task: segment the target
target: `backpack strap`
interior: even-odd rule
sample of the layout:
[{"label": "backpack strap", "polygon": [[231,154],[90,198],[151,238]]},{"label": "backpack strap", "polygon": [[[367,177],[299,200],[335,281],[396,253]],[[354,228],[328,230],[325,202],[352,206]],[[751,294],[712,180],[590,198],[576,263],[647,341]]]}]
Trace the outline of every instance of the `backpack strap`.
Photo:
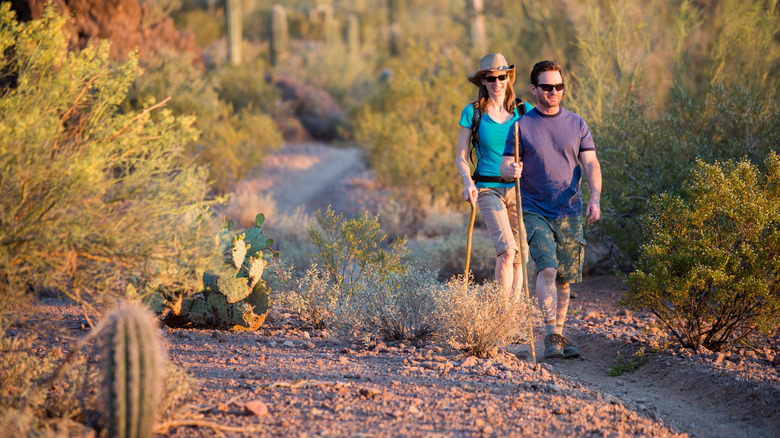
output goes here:
[{"label": "backpack strap", "polygon": [[[471,162],[475,167],[475,170],[472,176],[472,181],[477,182],[502,183],[509,183],[513,180],[506,180],[499,176],[488,176],[480,175],[478,171],[478,157],[475,163],[474,155],[479,155],[478,150],[479,146],[479,124],[481,120],[481,112],[478,107],[478,101],[473,103],[474,109],[472,120],[471,133],[471,147],[469,151],[469,158]],[[515,100],[517,110],[519,115],[522,116],[527,112],[525,104],[520,97],[516,97]]]}]

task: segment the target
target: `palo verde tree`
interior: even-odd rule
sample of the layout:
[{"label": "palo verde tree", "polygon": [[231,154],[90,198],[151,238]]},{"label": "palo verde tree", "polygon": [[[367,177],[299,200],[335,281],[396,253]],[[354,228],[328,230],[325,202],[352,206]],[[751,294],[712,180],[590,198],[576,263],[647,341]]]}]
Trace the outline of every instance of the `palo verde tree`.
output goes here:
[{"label": "palo verde tree", "polygon": [[174,116],[164,107],[168,99],[147,101],[142,110],[123,113],[117,109],[134,79],[140,74],[135,56],[121,63],[109,59],[109,44],[92,45],[79,53],[69,53],[62,28],[65,20],[49,7],[40,19],[24,23],[16,21],[8,2],[0,6],[0,112],[0,192],[0,291],[3,305],[24,300],[23,292],[33,287],[55,287],[84,306],[88,318],[92,304],[122,292],[129,271],[160,251],[172,234],[174,220],[194,202],[204,199],[208,190],[204,170],[191,164],[182,153],[184,146],[198,137],[191,118]]},{"label": "palo verde tree", "polygon": [[653,312],[683,346],[691,348],[702,346],[714,351],[719,351],[758,332],[768,333],[780,324],[780,156],[771,152],[766,160],[763,174],[748,160],[709,165],[699,161],[692,179],[686,186],[681,197],[667,194],[654,198],[649,213],[643,216],[643,226],[648,241],[641,248],[636,271],[626,277],[629,289],[622,302],[636,308],[646,308]]}]

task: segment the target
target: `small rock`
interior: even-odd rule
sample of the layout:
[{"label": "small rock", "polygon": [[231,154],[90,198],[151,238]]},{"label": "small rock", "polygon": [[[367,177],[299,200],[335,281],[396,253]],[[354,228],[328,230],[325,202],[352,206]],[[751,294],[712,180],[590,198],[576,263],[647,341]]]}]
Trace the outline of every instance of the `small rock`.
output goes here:
[{"label": "small rock", "polygon": [[552,364],[546,363],[542,363],[541,366],[544,369],[548,371],[552,372],[554,368]]},{"label": "small rock", "polygon": [[308,331],[304,331],[302,335],[303,338],[306,339],[310,339],[311,336],[310,335]]},{"label": "small rock", "polygon": [[352,355],[356,354],[356,351],[349,348],[345,348],[340,351],[341,354]]},{"label": "small rock", "polygon": [[489,376],[495,376],[498,374],[498,370],[495,367],[491,366],[485,370],[485,374]]},{"label": "small rock", "polygon": [[283,344],[283,346],[288,347],[293,347],[296,345],[291,341],[285,341]]},{"label": "small rock", "polygon": [[724,353],[720,352],[716,353],[713,353],[713,358],[714,362],[719,364],[722,363],[726,356]]},{"label": "small rock", "polygon": [[269,410],[267,405],[263,402],[259,400],[255,400],[247,403],[244,406],[247,414],[252,415],[259,417],[265,416],[269,414]]},{"label": "small rock", "polygon": [[268,311],[266,318],[266,322],[272,323],[279,322],[282,318],[282,313],[277,310],[272,309]]},{"label": "small rock", "polygon": [[600,318],[601,316],[598,312],[594,311],[589,311],[585,316],[585,320],[596,319]]},{"label": "small rock", "polygon": [[359,390],[360,395],[361,395],[368,398],[372,398],[377,396],[381,394],[381,390],[377,388],[373,387],[364,387]]},{"label": "small rock", "polygon": [[419,408],[415,405],[410,405],[407,411],[409,414],[416,415],[420,413],[420,412]]},{"label": "small rock", "polygon": [[498,351],[499,351],[498,347],[494,346],[487,352],[487,356],[491,358],[494,358],[498,356]]},{"label": "small rock", "polygon": [[345,356],[340,356],[338,360],[340,364],[346,365],[350,362],[349,361]]},{"label": "small rock", "polygon": [[491,435],[494,431],[493,427],[489,425],[486,425],[482,430],[483,434],[487,435]]},{"label": "small rock", "polygon": [[309,341],[305,341],[307,342],[303,342],[302,347],[308,350],[312,350],[316,348],[316,345],[313,343]]},{"label": "small rock", "polygon": [[473,356],[468,356],[460,365],[461,367],[468,368],[472,367],[478,364],[479,362],[477,358]]}]

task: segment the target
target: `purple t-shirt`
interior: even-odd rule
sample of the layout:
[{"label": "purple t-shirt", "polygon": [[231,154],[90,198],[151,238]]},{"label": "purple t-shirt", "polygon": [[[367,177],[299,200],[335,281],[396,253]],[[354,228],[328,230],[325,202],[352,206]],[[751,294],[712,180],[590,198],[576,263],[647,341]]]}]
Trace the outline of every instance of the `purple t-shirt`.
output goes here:
[{"label": "purple t-shirt", "polygon": [[[595,151],[595,146],[589,129],[585,121],[578,115],[561,107],[556,115],[544,115],[535,108],[519,120],[519,156],[524,165],[521,180],[523,210],[534,212],[546,217],[557,218],[575,217],[582,214],[582,202],[580,196],[581,171],[579,164],[579,153],[586,151]],[[510,129],[507,138],[503,155],[514,157],[514,129]]]}]

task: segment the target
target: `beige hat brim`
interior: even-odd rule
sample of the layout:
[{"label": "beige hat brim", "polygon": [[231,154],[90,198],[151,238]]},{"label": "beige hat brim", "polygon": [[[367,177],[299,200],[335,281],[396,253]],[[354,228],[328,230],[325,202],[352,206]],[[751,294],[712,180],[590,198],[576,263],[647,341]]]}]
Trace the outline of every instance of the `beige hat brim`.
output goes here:
[{"label": "beige hat brim", "polygon": [[488,72],[506,72],[509,76],[510,83],[514,84],[515,78],[515,65],[511,65],[506,69],[496,69],[486,68],[480,69],[468,76],[468,80],[477,86],[481,86],[481,79],[484,74]]}]

